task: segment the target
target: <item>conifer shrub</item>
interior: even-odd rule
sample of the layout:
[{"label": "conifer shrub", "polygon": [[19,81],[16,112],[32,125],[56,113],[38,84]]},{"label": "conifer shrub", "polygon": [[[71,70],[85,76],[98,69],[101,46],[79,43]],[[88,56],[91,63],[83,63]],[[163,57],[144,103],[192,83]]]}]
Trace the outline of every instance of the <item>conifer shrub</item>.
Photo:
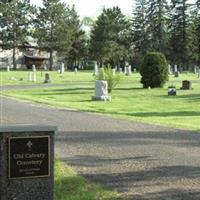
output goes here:
[{"label": "conifer shrub", "polygon": [[142,77],[141,80],[142,85],[143,83],[143,88],[147,88],[150,87],[152,88],[163,87],[163,86],[168,80],[168,65],[165,57],[162,53],[158,52],[148,52],[145,56],[141,66],[140,69],[140,73]]}]

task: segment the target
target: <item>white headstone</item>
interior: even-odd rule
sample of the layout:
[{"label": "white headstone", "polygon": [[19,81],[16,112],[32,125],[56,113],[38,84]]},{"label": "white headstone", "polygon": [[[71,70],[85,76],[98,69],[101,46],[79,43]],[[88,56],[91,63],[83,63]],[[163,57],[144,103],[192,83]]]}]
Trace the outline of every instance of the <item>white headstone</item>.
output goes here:
[{"label": "white headstone", "polygon": [[113,68],[112,71],[113,75],[117,74],[116,73],[116,68]]},{"label": "white headstone", "polygon": [[123,72],[121,67],[120,69],[119,67],[119,73],[121,74]]},{"label": "white headstone", "polygon": [[198,78],[200,78],[200,67],[198,70]]},{"label": "white headstone", "polygon": [[32,74],[34,72],[29,72],[29,76],[28,80],[32,82],[33,81]]},{"label": "white headstone", "polygon": [[95,61],[94,70],[94,75],[97,76],[98,76],[99,72],[97,63]]},{"label": "white headstone", "polygon": [[10,66],[8,64],[7,68],[7,72],[10,72]]},{"label": "white headstone", "polygon": [[65,71],[64,63],[62,62],[60,72],[62,75]]},{"label": "white headstone", "polygon": [[194,74],[197,74],[197,68],[198,67],[194,66]]},{"label": "white headstone", "polygon": [[168,66],[169,75],[170,74],[172,74],[171,67],[170,63]]},{"label": "white headstone", "polygon": [[33,76],[32,81],[35,82],[37,81],[36,72],[33,72],[32,74]]},{"label": "white headstone", "polygon": [[136,67],[135,69],[134,67],[134,73],[138,72],[137,71]]},{"label": "white headstone", "polygon": [[108,94],[108,86],[107,81],[99,80],[98,79],[95,83],[95,96],[92,97],[92,100],[95,100],[108,101],[106,100],[110,101],[111,99],[110,95],[109,97]]},{"label": "white headstone", "polygon": [[178,70],[177,65],[174,66],[174,71],[175,73],[179,71]]},{"label": "white headstone", "polygon": [[78,70],[76,67],[74,70],[75,74],[77,74]]},{"label": "white headstone", "polygon": [[125,76],[127,73],[127,67],[125,65],[124,72]]},{"label": "white headstone", "polygon": [[32,71],[35,72],[36,72],[36,66],[34,65],[32,65]]}]

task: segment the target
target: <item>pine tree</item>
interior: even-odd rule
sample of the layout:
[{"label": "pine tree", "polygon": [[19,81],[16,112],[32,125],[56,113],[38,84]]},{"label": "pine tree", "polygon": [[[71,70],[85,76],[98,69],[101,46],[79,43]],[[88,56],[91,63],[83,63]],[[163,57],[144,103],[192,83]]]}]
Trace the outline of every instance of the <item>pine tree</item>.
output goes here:
[{"label": "pine tree", "polygon": [[29,33],[33,8],[30,4],[30,0],[13,0],[9,1],[2,1],[1,4],[0,17],[1,15],[0,25],[1,39],[3,43],[4,48],[11,49],[13,50],[13,68],[16,69],[16,48],[20,46],[20,45],[23,46],[23,44],[26,40],[26,37]]},{"label": "pine tree", "polygon": [[147,31],[147,25],[146,14],[147,10],[146,9],[147,5],[146,4],[146,0],[135,0],[135,7],[133,12],[132,27],[132,33],[133,51],[133,59],[134,65],[138,66],[141,62],[142,58],[149,49],[149,47],[148,43],[149,43]]},{"label": "pine tree", "polygon": [[122,13],[119,7],[114,7],[110,9],[103,9],[102,13],[98,18],[93,28],[91,35],[91,39],[90,44],[91,52],[95,59],[99,62],[99,63],[101,67],[103,63],[108,64],[108,63],[113,67],[117,65],[121,59],[128,59],[129,55],[129,48],[130,42],[128,42],[129,38],[129,29],[130,25],[123,14]]},{"label": "pine tree", "polygon": [[195,22],[197,23],[195,23],[196,27],[195,25],[196,29],[196,38],[197,54],[197,63],[200,68],[200,0],[197,0],[196,3],[196,8],[197,12],[195,13],[197,13]]},{"label": "pine tree", "polygon": [[168,11],[168,5],[167,0],[147,0],[147,13],[146,17],[148,25],[148,30],[150,45],[151,50],[161,52],[165,54],[166,54],[167,40],[167,31]]},{"label": "pine tree", "polygon": [[189,35],[189,21],[188,10],[189,6],[187,0],[172,0],[171,10],[170,29],[170,58],[172,65],[176,64],[180,67],[182,67],[185,69],[187,69],[190,63],[191,59],[190,60],[191,54],[190,44]]},{"label": "pine tree", "polygon": [[72,35],[72,42],[71,49],[69,52],[69,54],[68,59],[71,60],[74,65],[77,66],[79,65],[80,59],[86,55],[87,48],[86,47],[86,37],[85,33],[82,29],[82,25],[80,21],[79,17],[76,11],[74,6],[73,5],[70,11],[70,18],[69,20],[70,26],[69,26],[73,34]]},{"label": "pine tree", "polygon": [[49,51],[50,55],[50,65],[49,69],[52,70],[53,68],[53,52],[57,50],[60,50],[64,43],[66,46],[68,43],[69,38],[66,31],[68,27],[64,26],[67,25],[66,20],[68,13],[66,13],[67,8],[65,4],[60,2],[60,0],[43,0],[43,6],[39,8],[36,24],[36,35],[38,39],[39,47],[44,48]]}]

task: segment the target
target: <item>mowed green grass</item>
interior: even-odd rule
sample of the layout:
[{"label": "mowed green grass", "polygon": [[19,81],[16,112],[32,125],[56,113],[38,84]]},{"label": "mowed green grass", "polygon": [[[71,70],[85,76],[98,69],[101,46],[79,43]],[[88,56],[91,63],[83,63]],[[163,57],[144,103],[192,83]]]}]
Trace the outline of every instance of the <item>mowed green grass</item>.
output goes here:
[{"label": "mowed green grass", "polygon": [[106,189],[100,185],[89,182],[85,179],[83,177],[77,176],[77,175],[72,168],[66,165],[59,161],[58,160],[55,164],[55,200],[114,200],[118,199],[119,195],[116,191]]},{"label": "mowed green grass", "polygon": [[[115,90],[111,94],[112,98],[112,102],[101,102],[91,101],[91,97],[94,93],[94,77],[92,76],[92,72],[81,72],[75,75],[73,72],[66,72],[62,79],[54,72],[53,76],[55,80],[52,77],[52,82],[59,84],[65,84],[65,86],[46,88],[41,88],[29,90],[7,91],[3,91],[4,94],[18,98],[47,104],[58,107],[70,108],[83,111],[94,112],[113,116],[113,117],[125,119],[141,121],[153,124],[163,125],[180,128],[191,130],[200,131],[200,79],[195,75],[191,73],[187,73],[181,74],[179,78],[175,78],[172,74],[169,81],[164,88],[152,89],[143,89],[140,83],[140,74],[134,74],[129,77],[124,76],[123,79]],[[179,90],[182,84],[182,80],[191,80],[193,84],[193,90]],[[167,96],[167,87],[174,84],[177,88],[177,96]]]}]

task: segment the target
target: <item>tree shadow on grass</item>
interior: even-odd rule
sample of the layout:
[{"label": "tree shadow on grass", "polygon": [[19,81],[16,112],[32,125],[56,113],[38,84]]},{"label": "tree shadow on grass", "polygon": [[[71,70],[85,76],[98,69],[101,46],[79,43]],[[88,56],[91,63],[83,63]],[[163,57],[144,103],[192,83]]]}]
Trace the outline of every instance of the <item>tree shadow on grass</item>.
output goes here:
[{"label": "tree shadow on grass", "polygon": [[117,193],[111,190],[109,190],[97,184],[90,183],[82,177],[78,176],[71,176],[67,177],[63,177],[58,180],[58,178],[55,182],[55,199],[58,200],[69,200],[67,199],[76,200],[117,200]]},{"label": "tree shadow on grass", "polygon": [[191,102],[200,102],[200,94],[182,94],[184,95],[171,96],[165,95],[161,95],[157,97],[172,99],[172,98],[175,99],[180,99]]},{"label": "tree shadow on grass", "polygon": [[169,116],[173,117],[177,116],[177,117],[181,116],[180,117],[186,116],[185,117],[189,116],[193,117],[194,116],[200,116],[200,112],[190,111],[182,111],[178,112],[148,112],[132,113],[127,113],[125,114],[129,116],[142,117],[171,117]]},{"label": "tree shadow on grass", "polygon": [[142,195],[130,195],[126,196],[126,199],[129,200],[199,200],[200,198],[200,192],[196,190],[189,190],[173,189],[169,189],[167,190],[163,190],[165,191],[151,193],[150,191],[149,193]]}]

